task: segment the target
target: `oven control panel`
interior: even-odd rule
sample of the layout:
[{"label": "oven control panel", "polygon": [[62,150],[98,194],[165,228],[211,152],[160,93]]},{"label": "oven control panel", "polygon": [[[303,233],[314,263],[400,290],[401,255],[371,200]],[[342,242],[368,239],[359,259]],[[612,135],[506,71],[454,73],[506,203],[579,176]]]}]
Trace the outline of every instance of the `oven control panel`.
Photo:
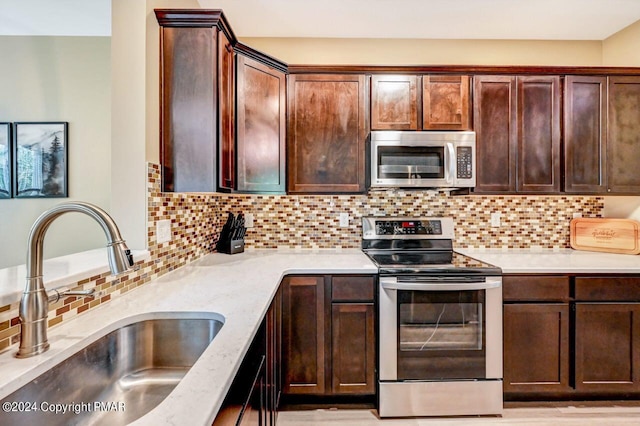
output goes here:
[{"label": "oven control panel", "polygon": [[378,235],[442,235],[442,225],[440,220],[428,220],[424,221],[420,220],[383,220],[379,221],[376,221],[375,232]]},{"label": "oven control panel", "polygon": [[362,217],[362,224],[363,240],[381,240],[434,239],[445,240],[454,238],[454,220],[450,217],[397,217]]}]

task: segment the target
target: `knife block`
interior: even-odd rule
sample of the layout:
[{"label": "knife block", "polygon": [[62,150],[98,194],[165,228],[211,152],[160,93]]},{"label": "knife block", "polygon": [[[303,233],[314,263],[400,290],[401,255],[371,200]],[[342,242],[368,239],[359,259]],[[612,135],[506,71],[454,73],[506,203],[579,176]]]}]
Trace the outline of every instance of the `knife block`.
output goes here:
[{"label": "knife block", "polygon": [[220,253],[232,254],[241,253],[244,251],[244,232],[240,233],[243,236],[234,238],[234,234],[236,234],[232,228],[229,224],[225,224],[220,233],[220,237],[216,246],[216,250]]},{"label": "knife block", "polygon": [[229,239],[221,244],[219,243],[217,248],[218,252],[229,254],[233,254],[240,253],[244,252],[244,248],[245,242],[243,238],[239,239]]}]

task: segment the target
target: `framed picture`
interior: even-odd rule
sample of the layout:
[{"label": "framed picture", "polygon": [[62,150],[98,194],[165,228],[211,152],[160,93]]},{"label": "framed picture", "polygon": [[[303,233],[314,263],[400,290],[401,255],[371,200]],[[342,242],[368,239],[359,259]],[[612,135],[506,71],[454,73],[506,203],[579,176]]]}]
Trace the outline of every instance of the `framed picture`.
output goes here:
[{"label": "framed picture", "polygon": [[32,197],[43,198],[68,196],[68,122],[21,122],[14,123],[13,136],[14,142],[13,151],[14,173],[14,183],[13,188],[15,197],[24,198]]},{"label": "framed picture", "polygon": [[0,123],[0,199],[7,198],[11,198],[12,194],[12,169],[11,152],[12,154],[11,145],[11,127],[10,123]]}]

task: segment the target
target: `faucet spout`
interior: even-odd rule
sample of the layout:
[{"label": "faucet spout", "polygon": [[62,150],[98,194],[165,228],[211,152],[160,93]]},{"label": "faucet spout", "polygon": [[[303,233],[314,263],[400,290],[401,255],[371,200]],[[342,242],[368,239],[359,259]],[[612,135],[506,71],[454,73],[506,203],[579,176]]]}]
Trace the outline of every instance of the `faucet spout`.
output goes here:
[{"label": "faucet spout", "polygon": [[43,281],[43,243],[46,232],[52,222],[61,215],[68,212],[77,212],[86,214],[98,222],[104,231],[108,242],[107,246],[110,267],[112,274],[116,275],[130,270],[133,265],[133,259],[130,252],[121,236],[116,224],[110,216],[102,209],[92,204],[81,202],[70,202],[57,205],[46,211],[36,219],[29,233],[26,265],[27,273],[25,289],[19,306],[19,316],[21,323],[20,345],[16,357],[21,358],[30,357],[45,352],[49,347],[47,335],[48,298]]}]

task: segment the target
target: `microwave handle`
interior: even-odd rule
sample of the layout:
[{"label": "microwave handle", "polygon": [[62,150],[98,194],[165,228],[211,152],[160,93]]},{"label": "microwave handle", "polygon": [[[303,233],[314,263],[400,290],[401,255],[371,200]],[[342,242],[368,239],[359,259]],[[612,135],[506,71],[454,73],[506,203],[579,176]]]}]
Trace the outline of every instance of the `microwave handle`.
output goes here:
[{"label": "microwave handle", "polygon": [[456,172],[456,158],[455,153],[454,144],[450,142],[447,142],[445,152],[445,181],[450,185],[454,185],[455,176]]},{"label": "microwave handle", "polygon": [[416,283],[398,282],[396,278],[380,278],[380,284],[383,289],[398,290],[421,291],[449,291],[472,290],[484,290],[501,287],[502,282],[501,278],[494,279],[488,278],[486,282],[470,283],[466,283],[462,282],[458,283],[453,282],[441,283]]}]

